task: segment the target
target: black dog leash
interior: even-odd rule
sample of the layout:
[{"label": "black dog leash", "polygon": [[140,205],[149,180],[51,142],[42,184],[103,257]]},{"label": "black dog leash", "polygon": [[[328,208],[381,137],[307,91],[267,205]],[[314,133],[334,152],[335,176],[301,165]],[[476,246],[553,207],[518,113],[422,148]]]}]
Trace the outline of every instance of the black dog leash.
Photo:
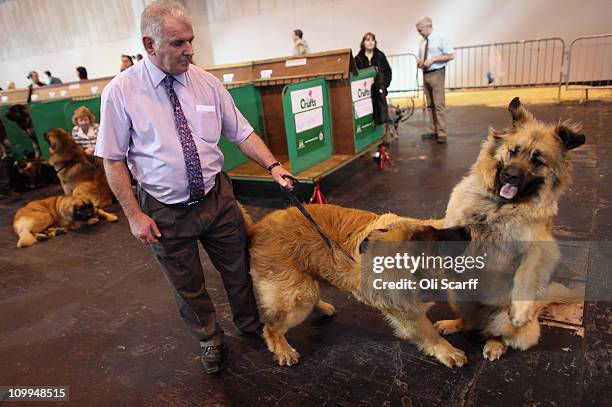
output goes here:
[{"label": "black dog leash", "polygon": [[[322,239],[331,250],[334,243],[338,249],[349,259],[356,264],[356,261],[352,255],[347,251],[338,243],[329,238],[326,234],[315,221],[305,208],[299,199],[288,189],[280,185],[281,190],[290,201],[306,218],[311,224],[318,233]],[[291,180],[295,186],[300,185],[299,181],[291,175],[285,174],[281,178]]]}]

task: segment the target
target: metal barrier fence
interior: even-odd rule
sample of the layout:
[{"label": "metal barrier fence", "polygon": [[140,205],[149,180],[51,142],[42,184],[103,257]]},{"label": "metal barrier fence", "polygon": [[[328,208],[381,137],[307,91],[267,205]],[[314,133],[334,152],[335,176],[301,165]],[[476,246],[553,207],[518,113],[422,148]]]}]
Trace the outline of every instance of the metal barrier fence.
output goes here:
[{"label": "metal barrier fence", "polygon": [[585,90],[588,99],[588,89],[595,89],[612,88],[612,34],[605,35],[588,36],[575,39],[570,45],[567,61],[567,71],[565,83],[567,90]]},{"label": "metal barrier fence", "polygon": [[392,70],[392,81],[388,91],[394,97],[400,96],[415,97],[419,97],[421,88],[419,79],[420,71],[417,67],[417,55],[410,53],[404,54],[388,55],[388,61]]},{"label": "metal barrier fence", "polygon": [[[454,48],[454,59],[447,65],[446,80],[446,88],[450,90],[463,89],[474,89],[496,87],[514,87],[561,86],[563,65],[565,54],[565,42],[559,38],[546,38],[542,39],[458,47]],[[404,92],[418,92],[422,83],[420,70],[416,67],[417,56],[413,54],[398,54],[387,57],[393,70],[393,80],[389,91],[397,93]]]},{"label": "metal barrier fence", "polygon": [[561,81],[565,47],[564,41],[559,38],[540,39],[459,47],[454,48],[454,59],[447,67],[446,84],[447,89],[468,89],[494,87],[513,87],[560,86]]}]

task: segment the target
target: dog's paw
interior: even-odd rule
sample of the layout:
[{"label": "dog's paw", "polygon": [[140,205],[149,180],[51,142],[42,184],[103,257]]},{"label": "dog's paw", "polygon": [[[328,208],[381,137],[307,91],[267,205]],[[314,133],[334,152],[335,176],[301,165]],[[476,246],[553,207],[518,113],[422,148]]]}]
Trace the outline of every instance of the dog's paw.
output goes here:
[{"label": "dog's paw", "polygon": [[54,236],[63,235],[68,233],[68,231],[64,228],[59,227],[54,230]]},{"label": "dog's paw", "polygon": [[331,304],[324,301],[320,300],[317,305],[317,309],[327,316],[331,316],[335,314],[336,311],[334,306]]},{"label": "dog's paw", "polygon": [[462,331],[463,323],[461,319],[455,319],[453,320],[441,320],[434,323],[434,326],[441,335],[449,335]]},{"label": "dog's paw", "polygon": [[49,239],[49,236],[46,234],[40,233],[36,233],[35,236],[36,240],[39,241],[45,241]]},{"label": "dog's paw", "polygon": [[535,305],[535,301],[512,301],[511,305],[510,314],[510,319],[511,323],[514,327],[518,328],[522,327],[526,325],[533,319],[534,313],[536,309]]},{"label": "dog's paw", "polygon": [[93,217],[89,219],[88,218],[87,222],[86,222],[88,226],[94,225],[100,222],[100,219],[97,217]]},{"label": "dog's paw", "polygon": [[117,215],[113,214],[109,214],[109,216],[107,216],[106,220],[110,222],[117,222],[119,218],[118,217]]},{"label": "dog's paw", "polygon": [[437,346],[434,352],[434,355],[441,363],[450,368],[455,367],[461,367],[467,363],[467,357],[463,351],[452,346],[448,342],[444,341],[446,343]]},{"label": "dog's paw", "polygon": [[275,357],[278,362],[279,366],[290,366],[298,363],[300,355],[294,348],[291,347],[285,350],[276,352]]},{"label": "dog's paw", "polygon": [[500,341],[495,339],[489,339],[485,344],[483,350],[483,354],[484,358],[490,361],[493,361],[498,359],[505,353],[507,349],[506,345]]}]

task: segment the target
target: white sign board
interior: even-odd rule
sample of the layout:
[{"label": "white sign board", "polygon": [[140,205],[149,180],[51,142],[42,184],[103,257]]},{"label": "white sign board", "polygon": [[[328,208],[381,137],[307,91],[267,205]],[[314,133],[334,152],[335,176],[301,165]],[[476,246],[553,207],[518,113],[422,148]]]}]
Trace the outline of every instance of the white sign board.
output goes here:
[{"label": "white sign board", "polygon": [[307,130],[323,125],[323,107],[313,109],[309,110],[299,113],[295,115],[295,123],[296,133],[300,133]]},{"label": "white sign board", "polygon": [[321,85],[291,92],[292,113],[296,114],[305,111],[314,109],[323,106],[323,90]]}]

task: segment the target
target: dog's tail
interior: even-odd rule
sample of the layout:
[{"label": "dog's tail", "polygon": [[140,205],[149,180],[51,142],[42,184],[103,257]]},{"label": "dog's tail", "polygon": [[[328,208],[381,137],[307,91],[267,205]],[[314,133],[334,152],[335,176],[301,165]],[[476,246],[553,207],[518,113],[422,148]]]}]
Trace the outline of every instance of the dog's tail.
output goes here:
[{"label": "dog's tail", "polygon": [[551,304],[568,303],[580,301],[584,301],[583,295],[576,289],[569,288],[557,282],[552,282],[548,287],[545,298],[545,305]]},{"label": "dog's tail", "polygon": [[251,240],[254,234],[254,223],[251,217],[247,211],[243,206],[243,205],[238,202],[237,203],[237,204],[243,216],[244,224],[246,232],[247,238],[247,240]]}]

